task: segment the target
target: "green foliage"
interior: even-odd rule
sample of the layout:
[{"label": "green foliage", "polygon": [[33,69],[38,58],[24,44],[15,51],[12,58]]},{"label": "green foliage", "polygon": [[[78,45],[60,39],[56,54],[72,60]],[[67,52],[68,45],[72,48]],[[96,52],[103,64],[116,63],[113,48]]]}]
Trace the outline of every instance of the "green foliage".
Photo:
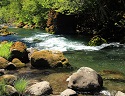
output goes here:
[{"label": "green foliage", "polygon": [[89,41],[88,45],[89,43],[89,46],[98,46],[104,43],[107,43],[105,39],[104,39],[100,36],[95,36]]},{"label": "green foliage", "polygon": [[7,0],[5,3],[5,0],[1,0],[1,1],[0,5],[1,3],[0,15],[0,19],[1,19],[6,22],[26,22],[30,24],[35,23],[36,25],[40,25],[40,23],[45,23],[45,22],[47,15],[47,14],[50,9],[54,9],[58,12],[65,14],[76,14],[84,10],[88,4],[89,6],[90,2],[91,4],[95,1],[93,0]]},{"label": "green foliage", "polygon": [[15,80],[14,87],[19,93],[20,94],[22,94],[23,95],[26,89],[28,83],[26,79],[23,78],[19,79],[16,81]]},{"label": "green foliage", "polygon": [[13,43],[14,42],[8,42],[4,43],[1,43],[0,46],[0,57],[3,57],[7,59],[10,57],[10,48]]},{"label": "green foliage", "polygon": [[5,81],[3,80],[1,81],[0,82],[0,96],[1,96],[5,95],[6,91],[5,87],[6,85]]}]

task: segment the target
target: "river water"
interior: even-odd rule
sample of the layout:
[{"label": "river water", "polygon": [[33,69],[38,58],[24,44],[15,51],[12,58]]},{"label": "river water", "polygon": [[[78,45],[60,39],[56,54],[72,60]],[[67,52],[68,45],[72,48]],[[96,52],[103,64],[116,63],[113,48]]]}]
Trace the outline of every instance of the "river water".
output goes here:
[{"label": "river water", "polygon": [[17,41],[21,41],[25,43],[30,49],[30,47],[34,47],[41,50],[44,49],[55,50],[59,50],[65,53],[63,54],[68,58],[70,63],[73,67],[77,69],[84,66],[93,68],[95,70],[101,74],[103,76],[104,80],[104,85],[107,89],[112,90],[120,90],[125,92],[125,45],[120,44],[117,42],[113,42],[108,44],[104,44],[100,46],[90,47],[92,46],[87,46],[87,42],[90,40],[86,37],[80,36],[62,35],[57,35],[49,34],[44,31],[37,29],[31,29],[33,30],[27,29],[11,28],[8,30],[17,33],[16,35],[11,35],[3,37],[0,36],[0,41],[4,40]]}]

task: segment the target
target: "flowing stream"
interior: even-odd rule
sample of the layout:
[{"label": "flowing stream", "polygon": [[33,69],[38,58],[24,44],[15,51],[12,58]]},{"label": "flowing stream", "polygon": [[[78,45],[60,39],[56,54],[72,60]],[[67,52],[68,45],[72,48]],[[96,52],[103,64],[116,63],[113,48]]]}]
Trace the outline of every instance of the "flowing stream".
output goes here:
[{"label": "flowing stream", "polygon": [[107,44],[103,44],[100,46],[90,47],[92,46],[87,46],[87,42],[90,40],[87,37],[83,36],[61,35],[57,35],[49,34],[44,31],[37,29],[31,29],[33,30],[27,29],[11,28],[8,30],[14,32],[18,33],[16,35],[12,35],[6,36],[4,37],[0,36],[0,41],[6,40],[13,41],[21,41],[25,43],[30,49],[30,47],[34,47],[41,50],[44,49],[55,50],[59,50],[65,53],[63,54],[68,58],[70,63],[73,67],[77,69],[83,66],[90,67],[92,68],[98,72],[100,72],[104,78],[105,80],[104,85],[110,90],[120,90],[125,92],[125,69],[125,45],[115,42]]}]

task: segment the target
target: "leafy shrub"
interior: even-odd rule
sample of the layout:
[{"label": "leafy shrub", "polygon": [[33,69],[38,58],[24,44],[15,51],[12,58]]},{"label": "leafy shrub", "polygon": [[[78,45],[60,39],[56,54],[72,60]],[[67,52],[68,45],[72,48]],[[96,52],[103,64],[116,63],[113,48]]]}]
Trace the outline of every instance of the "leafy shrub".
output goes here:
[{"label": "leafy shrub", "polygon": [[1,43],[0,46],[0,57],[3,57],[7,59],[10,57],[10,48],[13,43],[14,42],[4,42],[6,43]]},{"label": "leafy shrub", "polygon": [[18,91],[20,95],[23,95],[26,89],[28,83],[26,79],[24,78],[20,78],[22,79],[17,79],[19,80],[15,81],[14,86],[14,88]]}]

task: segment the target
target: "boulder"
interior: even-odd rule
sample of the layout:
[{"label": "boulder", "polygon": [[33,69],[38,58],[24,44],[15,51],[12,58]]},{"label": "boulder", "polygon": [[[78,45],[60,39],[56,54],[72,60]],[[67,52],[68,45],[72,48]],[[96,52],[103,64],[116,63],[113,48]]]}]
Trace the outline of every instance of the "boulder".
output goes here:
[{"label": "boulder", "polygon": [[70,65],[69,64],[68,59],[65,57],[64,56],[62,52],[58,51],[43,50],[35,52],[31,55],[31,65],[36,68],[41,68],[56,67],[62,67]]},{"label": "boulder", "polygon": [[0,58],[0,69],[2,69],[6,68],[6,67],[8,64],[8,62],[5,58],[1,57]]},{"label": "boulder", "polygon": [[91,92],[101,90],[101,89],[103,86],[103,81],[101,76],[94,70],[88,67],[81,67],[78,71],[74,73],[67,79],[68,83],[68,88],[70,88],[74,90],[81,91],[87,92],[85,91]]},{"label": "boulder", "polygon": [[76,92],[74,90],[70,89],[67,89],[63,91],[60,95],[61,96],[78,96]]},{"label": "boulder", "polygon": [[47,96],[51,94],[52,92],[52,88],[50,86],[49,82],[45,81],[44,81],[34,84],[27,88],[26,93],[27,94],[28,94],[32,96]]},{"label": "boulder", "polygon": [[18,58],[20,60],[24,63],[25,63],[29,62],[28,53],[26,49],[27,49],[26,45],[23,43],[18,41],[14,43],[13,44],[10,49],[11,53],[11,56],[10,61],[14,59],[14,58]]},{"label": "boulder", "polygon": [[26,66],[24,62],[23,64],[18,58],[14,58],[12,61],[12,62],[16,67],[17,68],[25,67]]},{"label": "boulder", "polygon": [[115,96],[125,96],[125,93],[124,93],[120,91],[118,91]]},{"label": "boulder", "polygon": [[10,32],[7,30],[8,26],[3,26],[0,30],[0,36],[8,36],[6,35],[16,34],[14,32]]},{"label": "boulder", "polygon": [[13,75],[5,74],[7,75],[4,75],[0,76],[0,81],[4,81],[3,80],[7,83],[5,84],[12,85],[13,85],[14,81],[18,80],[17,79],[17,76]]},{"label": "boulder", "polygon": [[88,44],[90,46],[99,46],[104,43],[108,43],[107,42],[105,39],[98,35],[97,35],[92,38],[91,39]]},{"label": "boulder", "polygon": [[[17,91],[13,86],[7,85],[5,86],[6,92],[6,94],[10,95],[8,96],[18,96],[18,95]],[[17,94],[17,95],[16,95],[16,94]]]}]

